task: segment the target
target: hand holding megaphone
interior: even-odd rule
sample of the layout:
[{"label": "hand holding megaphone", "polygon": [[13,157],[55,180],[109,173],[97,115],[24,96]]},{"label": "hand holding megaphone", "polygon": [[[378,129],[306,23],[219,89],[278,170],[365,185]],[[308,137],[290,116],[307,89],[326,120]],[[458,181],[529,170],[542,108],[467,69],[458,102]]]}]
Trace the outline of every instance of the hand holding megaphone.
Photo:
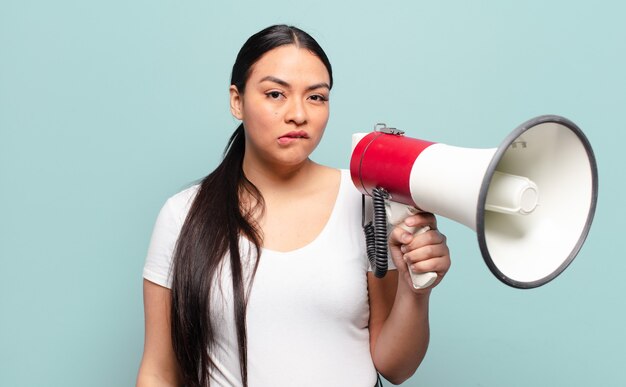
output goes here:
[{"label": "hand holding megaphone", "polygon": [[[405,224],[405,219],[410,216],[421,212],[416,207],[408,206],[389,200],[388,199],[385,203],[388,222],[392,225],[399,227],[413,235],[419,235],[432,229],[428,226],[421,227],[409,226]],[[407,264],[407,268],[410,275],[413,286],[416,289],[422,289],[430,286],[437,280],[437,274],[433,272],[417,273],[412,270],[409,264]]]},{"label": "hand holding megaphone", "polygon": [[[465,225],[476,231],[481,252],[486,264],[495,276],[507,285],[519,288],[533,288],[549,282],[565,270],[578,253],[590,229],[596,207],[598,186],[596,161],[590,144],[580,129],[570,121],[560,116],[541,116],[525,122],[508,135],[498,148],[488,149],[461,148],[407,137],[401,131],[377,125],[373,133],[354,134],[350,167],[353,183],[363,194],[377,199],[373,192],[385,191],[384,206],[374,203],[374,208],[385,208],[391,224],[402,225],[407,215],[407,206],[446,217]],[[430,286],[434,273],[415,275],[414,287]]]}]

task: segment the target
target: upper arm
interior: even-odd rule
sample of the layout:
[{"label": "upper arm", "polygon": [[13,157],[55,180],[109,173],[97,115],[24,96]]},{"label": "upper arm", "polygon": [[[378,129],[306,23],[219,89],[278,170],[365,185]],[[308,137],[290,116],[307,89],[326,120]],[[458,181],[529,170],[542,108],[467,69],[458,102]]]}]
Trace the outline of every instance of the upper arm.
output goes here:
[{"label": "upper arm", "polygon": [[392,309],[395,299],[398,281],[398,270],[389,270],[384,278],[376,278],[372,272],[367,272],[368,291],[370,311],[369,325],[370,341],[370,349],[373,354],[376,342],[381,330]]},{"label": "upper arm", "polygon": [[145,326],[145,333],[144,350],[137,381],[137,386],[174,386],[179,385],[179,373],[176,358],[172,347],[170,321],[171,290],[144,279],[143,283]]}]

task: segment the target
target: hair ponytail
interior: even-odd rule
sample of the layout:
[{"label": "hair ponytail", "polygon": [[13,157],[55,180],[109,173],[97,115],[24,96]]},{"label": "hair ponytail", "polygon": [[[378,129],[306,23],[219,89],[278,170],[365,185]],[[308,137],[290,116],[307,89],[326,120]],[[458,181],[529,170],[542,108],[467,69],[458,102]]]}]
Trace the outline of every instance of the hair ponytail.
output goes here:
[{"label": "hair ponytail", "polygon": [[[239,237],[242,233],[256,246],[258,256],[261,237],[257,229],[251,221],[249,213],[242,213],[239,197],[242,189],[246,190],[262,209],[263,199],[256,187],[246,179],[242,167],[245,144],[243,125],[240,125],[230,138],[221,164],[201,182],[199,189],[180,234],[174,256],[171,317],[173,346],[179,362],[185,386],[207,386],[209,369],[214,366],[210,355],[214,342],[214,327],[210,317],[212,313],[211,297],[218,272],[224,257],[229,254],[232,274],[233,302],[243,384],[247,386],[246,313],[247,296],[245,290],[239,244]],[[255,272],[258,264],[258,258],[254,267]]]}]

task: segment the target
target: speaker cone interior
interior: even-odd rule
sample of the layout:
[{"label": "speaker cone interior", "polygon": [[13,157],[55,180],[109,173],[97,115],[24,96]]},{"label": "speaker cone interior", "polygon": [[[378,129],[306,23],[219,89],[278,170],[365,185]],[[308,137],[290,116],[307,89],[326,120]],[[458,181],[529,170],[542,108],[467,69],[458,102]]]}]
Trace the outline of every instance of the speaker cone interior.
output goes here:
[{"label": "speaker cone interior", "polygon": [[[495,276],[508,285],[519,288],[531,288],[543,285],[558,276],[575,258],[588,234],[595,211],[598,187],[596,162],[589,142],[580,129],[570,121],[560,116],[541,116],[523,123],[506,138],[497,150],[488,168],[481,186],[476,214],[477,235],[481,252],[486,263]],[[499,173],[526,177],[537,186],[536,198],[531,198],[533,208],[526,214],[521,215],[489,210],[487,203],[494,177]]]}]

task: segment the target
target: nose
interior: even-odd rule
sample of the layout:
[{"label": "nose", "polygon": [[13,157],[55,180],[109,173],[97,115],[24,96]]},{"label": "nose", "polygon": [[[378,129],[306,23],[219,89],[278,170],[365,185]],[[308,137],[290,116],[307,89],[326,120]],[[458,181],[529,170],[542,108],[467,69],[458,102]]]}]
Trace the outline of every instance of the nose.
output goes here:
[{"label": "nose", "polygon": [[297,99],[291,99],[285,118],[286,122],[291,122],[299,126],[305,124],[307,121],[307,113],[304,101]]}]

